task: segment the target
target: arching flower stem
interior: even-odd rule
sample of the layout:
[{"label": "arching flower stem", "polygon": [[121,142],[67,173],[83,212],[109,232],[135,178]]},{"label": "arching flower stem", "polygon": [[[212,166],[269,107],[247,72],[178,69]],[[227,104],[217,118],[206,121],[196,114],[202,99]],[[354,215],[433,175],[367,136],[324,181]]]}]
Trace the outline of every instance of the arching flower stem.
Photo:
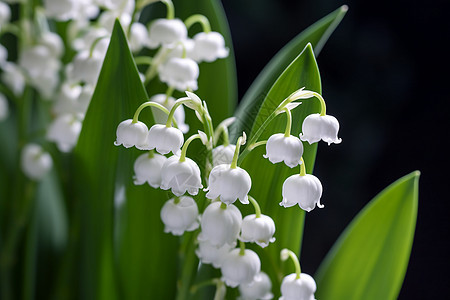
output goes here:
[{"label": "arching flower stem", "polygon": [[[161,110],[168,115],[169,115],[169,111],[162,105],[158,103],[151,101],[147,101],[139,106],[135,113],[133,117],[132,123],[137,123],[138,121],[139,116],[142,110],[147,107],[153,107],[157,108]],[[175,120],[173,121],[175,126],[178,127],[176,122]]]},{"label": "arching flower stem", "polygon": [[211,27],[208,18],[203,15],[199,14],[195,14],[186,19],[185,22],[184,22],[188,30],[192,25],[196,23],[200,23],[202,25],[203,31],[203,32],[207,33],[211,32]]},{"label": "arching flower stem", "polygon": [[292,115],[290,111],[291,110],[286,107],[284,107],[284,110],[286,114],[287,120],[285,132],[284,136],[286,137],[290,137],[291,130],[292,124]]},{"label": "arching flower stem", "polygon": [[185,141],[185,142],[182,148],[180,157],[179,161],[182,162],[184,162],[186,158],[187,149],[189,145],[193,140],[197,139],[201,139],[201,138],[200,134],[195,134],[191,136]]},{"label": "arching flower stem", "polygon": [[96,38],[92,44],[90,48],[89,54],[89,58],[92,58],[93,53],[95,48],[100,41],[106,38],[109,38],[109,36],[102,36],[97,38]]},{"label": "arching flower stem", "polygon": [[300,176],[305,176],[306,174],[306,168],[305,163],[303,157],[301,157],[300,160]]},{"label": "arching flower stem", "polygon": [[255,216],[256,218],[260,218],[261,216],[261,211],[260,207],[258,203],[252,196],[248,195],[248,198],[251,204],[254,206],[255,210]]},{"label": "arching flower stem", "polygon": [[176,109],[181,105],[185,103],[193,103],[194,101],[189,98],[185,97],[179,99],[175,102],[168,115],[168,118],[166,124],[167,127],[171,127],[172,121],[175,121],[173,117]]},{"label": "arching flower stem", "polygon": [[237,168],[237,164],[239,156],[240,146],[244,144],[246,139],[245,133],[243,133],[243,136],[239,137],[237,142],[234,154],[230,168],[234,169]]},{"label": "arching flower stem", "polygon": [[241,255],[241,256],[245,255],[245,243],[243,241],[239,240],[240,250],[239,255]]},{"label": "arching flower stem", "polygon": [[248,147],[250,151],[251,151],[257,147],[260,146],[267,144],[267,140],[263,140],[265,141],[260,141],[253,144]]},{"label": "arching flower stem", "polygon": [[167,11],[166,18],[169,19],[174,19],[175,13],[173,2],[170,0],[159,0],[166,5]]},{"label": "arching flower stem", "polygon": [[229,135],[228,128],[225,126],[219,126],[216,130],[214,137],[216,141],[218,140],[221,133],[222,133],[223,139],[223,146],[225,146],[225,147],[229,145]]},{"label": "arching flower stem", "polygon": [[289,257],[292,260],[295,266],[296,274],[296,279],[300,279],[301,269],[298,257],[297,256],[294,252],[286,248],[281,250],[280,257],[282,261],[286,261]]}]

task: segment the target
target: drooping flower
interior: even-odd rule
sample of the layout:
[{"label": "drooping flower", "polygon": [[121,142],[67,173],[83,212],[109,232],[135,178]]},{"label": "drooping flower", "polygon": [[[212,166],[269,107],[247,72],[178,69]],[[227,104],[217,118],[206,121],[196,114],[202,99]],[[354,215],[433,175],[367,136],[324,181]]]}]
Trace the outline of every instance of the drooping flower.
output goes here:
[{"label": "drooping flower", "polygon": [[161,175],[162,167],[167,159],[165,156],[157,154],[151,153],[146,153],[139,156],[136,160],[134,164],[134,170],[135,174],[133,178],[135,185],[141,185],[147,182],[151,186],[155,188],[159,188],[161,183]]},{"label": "drooping flower", "polygon": [[237,248],[230,251],[226,256],[222,264],[221,269],[222,275],[222,279],[228,286],[233,287],[237,287],[238,285],[251,283],[255,279],[256,275],[260,272],[261,264],[259,257],[253,250],[245,249],[243,254],[241,254],[241,249]]},{"label": "drooping flower", "polygon": [[189,58],[184,58],[172,57],[163,64],[159,66],[158,70],[160,80],[173,87],[180,91],[184,91],[189,89],[194,90],[198,90],[198,85],[197,81],[199,74],[199,68],[197,63],[193,60]]},{"label": "drooping flower", "polygon": [[59,150],[63,152],[67,152],[71,151],[76,144],[78,140],[79,135],[81,131],[82,124],[80,120],[74,115],[68,114],[62,114],[55,119],[50,125],[47,132],[47,139],[56,143]]},{"label": "drooping flower", "polygon": [[274,163],[278,163],[284,161],[286,165],[292,168],[298,165],[303,154],[303,145],[299,138],[293,136],[285,137],[285,135],[281,133],[271,135],[269,138],[266,145],[266,153],[263,158],[268,158],[270,162]]},{"label": "drooping flower", "polygon": [[269,300],[273,298],[273,294],[271,293],[272,285],[271,281],[269,277],[266,273],[261,271],[257,274],[252,282],[248,284],[243,284],[239,285],[240,296],[239,300]]},{"label": "drooping flower", "polygon": [[65,113],[69,114],[84,113],[84,112],[79,110],[78,100],[84,88],[80,85],[75,84],[75,85],[65,83],[61,85],[61,86],[56,96],[55,102],[53,106],[53,111],[57,114],[61,114]]},{"label": "drooping flower", "polygon": [[147,141],[148,133],[148,127],[142,122],[138,121],[134,124],[132,118],[127,120],[123,121],[118,125],[116,132],[117,137],[114,145],[118,146],[123,144],[124,147],[129,148],[134,146],[139,149],[144,150],[148,149]]},{"label": "drooping flower", "polygon": [[[177,123],[179,129],[184,133],[189,132],[189,125],[185,123],[185,113],[184,106],[180,104],[176,109],[174,113],[174,118]],[[174,104],[176,100],[172,97],[168,97],[167,95],[163,94],[156,94],[148,100],[158,103],[162,105],[170,111]],[[155,122],[159,124],[165,124],[167,121],[168,115],[158,109],[152,107],[152,112]]]},{"label": "drooping flower", "polygon": [[258,217],[254,214],[244,217],[241,227],[241,234],[240,239],[244,242],[253,242],[257,244],[263,248],[267,246],[270,242],[274,242],[276,240],[273,236],[275,232],[275,224],[272,218],[265,215],[261,215]]},{"label": "drooping flower", "polygon": [[282,282],[281,287],[281,291],[282,297],[280,297],[280,300],[315,300],[314,294],[316,290],[316,284],[313,278],[309,275],[305,273],[301,273],[298,279],[296,273],[292,273],[292,274],[285,276]]},{"label": "drooping flower", "polygon": [[148,142],[147,142],[149,149],[154,149],[161,154],[168,154],[170,151],[174,154],[178,154],[182,145],[183,145],[184,139],[183,133],[179,129],[172,127],[167,127],[166,125],[158,124],[154,124],[150,129],[148,135]]},{"label": "drooping flower", "polygon": [[228,146],[220,145],[218,146],[212,150],[213,164],[214,167],[223,164],[231,164],[236,147],[236,145],[229,144]]},{"label": "drooping flower", "polygon": [[2,68],[2,67],[7,61],[8,55],[8,51],[4,46],[0,44],[0,68]]},{"label": "drooping flower", "polygon": [[25,86],[25,77],[21,70],[16,64],[9,62],[5,62],[3,66],[2,67],[2,72],[1,77],[3,81],[11,90],[14,94],[16,96],[20,96],[23,94]]},{"label": "drooping flower", "polygon": [[150,48],[156,48],[161,45],[164,46],[168,46],[187,38],[187,29],[184,23],[179,19],[166,19],[162,18],[156,20],[152,22],[149,28],[149,41],[148,43]]},{"label": "drooping flower", "polygon": [[318,178],[311,174],[307,174],[303,176],[297,174],[291,176],[287,178],[283,184],[282,191],[283,199],[280,205],[284,207],[289,207],[293,206],[297,204],[304,210],[308,212],[315,208],[316,204],[320,208],[324,207],[320,203],[320,198],[322,194],[322,185]]},{"label": "drooping flower", "polygon": [[186,196],[182,196],[179,198],[174,198],[167,201],[162,208],[160,215],[161,219],[165,226],[164,232],[171,233],[174,235],[182,235],[186,231],[193,231],[199,227],[198,218],[198,208],[196,203],[192,197]]},{"label": "drooping flower", "polygon": [[200,170],[197,164],[191,159],[187,158],[186,157],[184,161],[180,161],[180,157],[173,155],[165,162],[162,168],[161,176],[162,180],[160,188],[164,190],[170,189],[173,194],[177,196],[180,196],[187,192],[192,195],[198,195],[198,189],[203,187],[201,183]]},{"label": "drooping flower", "polygon": [[[83,82],[89,84],[95,85],[97,81],[102,65],[104,57],[103,53],[95,51],[91,55],[88,49],[80,52],[75,56],[73,60],[67,67],[67,75],[69,80],[74,83]],[[97,49],[100,43],[97,44]]]},{"label": "drooping flower", "polygon": [[8,4],[4,3],[5,2],[0,2],[0,30],[2,26],[3,25],[9,23],[11,16],[11,10]]},{"label": "drooping flower", "polygon": [[225,47],[225,41],[223,37],[220,33],[216,32],[201,32],[196,34],[193,39],[195,43],[194,49],[195,57],[196,61],[201,62],[201,61],[212,62],[219,58],[223,58],[227,57],[229,53],[229,49]]},{"label": "drooping flower", "polygon": [[148,44],[148,32],[146,27],[142,23],[136,22],[131,25],[129,40],[130,46],[130,50],[133,52],[137,52],[141,50],[142,48]]},{"label": "drooping flower", "polygon": [[300,138],[302,141],[306,141],[310,144],[320,141],[321,139],[329,145],[332,143],[339,144],[343,140],[337,137],[339,126],[339,122],[334,116],[328,115],[320,116],[322,115],[318,114],[312,114],[306,117],[302,125],[302,133],[300,134]]},{"label": "drooping flower", "polygon": [[196,254],[200,261],[205,264],[212,264],[216,268],[220,268],[225,257],[225,256],[235,245],[231,245],[226,243],[221,246],[216,246],[212,244],[207,240],[199,240],[198,248],[196,250]]},{"label": "drooping flower", "polygon": [[210,199],[215,199],[219,197],[221,201],[227,204],[234,203],[237,199],[244,204],[248,204],[248,193],[251,187],[251,179],[248,173],[243,169],[239,167],[231,168],[229,164],[223,164],[217,166],[212,169],[209,178],[209,185],[208,185],[206,197]]},{"label": "drooping flower", "polygon": [[220,201],[216,201],[211,203],[205,210],[201,219],[201,226],[202,230],[198,237],[198,240],[206,240],[216,247],[220,247],[226,244],[231,245],[235,245],[242,223],[242,216],[238,208],[232,204],[224,207]]},{"label": "drooping flower", "polygon": [[59,21],[66,21],[70,19],[74,16],[74,10],[76,6],[76,1],[74,0],[44,0],[44,6],[46,15],[49,17]]},{"label": "drooping flower", "polygon": [[22,170],[27,177],[34,180],[39,180],[43,178],[48,172],[52,167],[53,163],[52,159],[49,153],[45,152],[42,147],[36,144],[31,143],[24,146],[21,155],[21,164]]}]

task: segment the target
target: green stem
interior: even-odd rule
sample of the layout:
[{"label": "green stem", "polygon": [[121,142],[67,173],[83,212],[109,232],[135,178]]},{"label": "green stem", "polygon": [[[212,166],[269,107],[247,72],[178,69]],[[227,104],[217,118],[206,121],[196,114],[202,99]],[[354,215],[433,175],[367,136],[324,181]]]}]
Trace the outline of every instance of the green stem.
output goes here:
[{"label": "green stem", "polygon": [[300,162],[300,176],[305,176],[306,174],[306,167],[303,157],[301,157]]},{"label": "green stem", "polygon": [[228,205],[227,207],[227,203],[226,205],[223,201],[220,206],[220,208],[224,210],[227,209]]},{"label": "green stem", "polygon": [[182,162],[184,162],[186,158],[186,153],[189,145],[192,141],[196,139],[201,139],[200,134],[194,134],[187,139],[182,148],[180,157],[179,161]]},{"label": "green stem", "polygon": [[95,48],[97,45],[102,39],[109,38],[108,36],[102,36],[97,38],[96,38],[92,44],[90,48],[89,57],[90,58],[92,58],[93,53]]},{"label": "green stem", "polygon": [[158,68],[160,64],[164,62],[167,55],[169,51],[169,49],[165,47],[160,47],[158,51],[155,55],[152,60],[152,63],[145,73],[145,85],[147,85],[158,73]]},{"label": "green stem", "polygon": [[320,94],[316,92],[312,92],[312,93],[316,98],[320,100],[321,108],[320,116],[321,114],[321,116],[325,116],[326,114],[326,104],[324,99]]},{"label": "green stem", "polygon": [[214,135],[216,141],[218,140],[221,133],[222,133],[223,139],[223,146],[228,146],[229,144],[229,135],[228,128],[225,126],[219,126],[216,130],[216,131]]},{"label": "green stem", "polygon": [[167,9],[167,13],[166,18],[169,19],[174,19],[175,13],[173,2],[170,0],[159,0],[166,5]]},{"label": "green stem", "polygon": [[260,218],[261,216],[261,211],[260,207],[258,203],[252,196],[248,195],[248,198],[252,205],[254,206],[255,210],[255,216],[256,218]]},{"label": "green stem", "polygon": [[292,122],[292,115],[289,109],[285,107],[284,109],[286,113],[287,121],[285,132],[284,136],[286,137],[290,137]]},{"label": "green stem", "polygon": [[185,22],[184,22],[188,30],[192,25],[196,23],[200,23],[202,25],[203,31],[203,32],[207,33],[211,32],[211,27],[208,18],[203,15],[199,14],[195,14],[186,19]]},{"label": "green stem", "polygon": [[176,101],[170,111],[168,115],[168,118],[166,124],[167,127],[171,127],[172,122],[174,115],[175,111],[178,107],[179,106],[185,103],[190,103],[194,101],[189,98],[185,97],[186,98],[181,98]]},{"label": "green stem", "polygon": [[142,110],[147,107],[155,107],[161,110],[168,115],[169,115],[169,112],[167,108],[160,104],[152,101],[147,101],[140,105],[136,111],[133,117],[132,123],[137,123],[138,121],[139,116]]},{"label": "green stem", "polygon": [[281,252],[281,260],[284,261],[288,259],[289,257],[292,260],[295,266],[296,274],[296,279],[299,279],[300,277],[301,272],[301,268],[298,257],[297,256],[294,252],[288,249],[283,249]]},{"label": "green stem", "polygon": [[240,147],[242,142],[243,136],[239,137],[237,142],[232,162],[230,168],[233,169],[237,168],[237,164],[239,156]]},{"label": "green stem", "polygon": [[244,242],[240,240],[239,242],[240,248],[239,254],[240,256],[244,256],[245,254],[245,244]]},{"label": "green stem", "polygon": [[136,65],[152,65],[153,61],[154,60],[150,57],[146,56],[137,56],[139,57],[135,57],[135,61]]},{"label": "green stem", "polygon": [[261,146],[267,144],[267,140],[263,140],[265,141],[260,141],[255,143],[251,145],[249,145],[249,150],[251,151],[258,147],[259,146]]}]

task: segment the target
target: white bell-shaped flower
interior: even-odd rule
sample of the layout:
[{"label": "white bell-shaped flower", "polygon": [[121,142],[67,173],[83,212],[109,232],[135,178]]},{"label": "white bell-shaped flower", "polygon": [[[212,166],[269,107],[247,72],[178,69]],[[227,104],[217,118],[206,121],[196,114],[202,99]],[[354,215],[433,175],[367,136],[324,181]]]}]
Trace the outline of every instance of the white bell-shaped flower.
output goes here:
[{"label": "white bell-shaped flower", "polygon": [[234,154],[236,147],[236,145],[228,144],[230,145],[224,146],[225,145],[220,145],[212,150],[213,164],[214,167],[223,164],[227,164],[231,165]]},{"label": "white bell-shaped flower", "polygon": [[[176,120],[178,127],[183,133],[187,133],[189,129],[189,125],[185,123],[185,113],[184,106],[180,104],[177,108],[174,113],[174,119]],[[156,94],[148,100],[158,103],[162,105],[170,111],[174,104],[176,100],[172,97],[168,97],[164,94]],[[152,107],[152,112],[155,122],[159,124],[165,124],[167,121],[168,115],[159,109]]]},{"label": "white bell-shaped flower", "polygon": [[252,282],[248,284],[243,284],[239,285],[239,289],[241,296],[240,294],[239,300],[269,300],[273,298],[273,294],[271,293],[272,285],[271,281],[269,277],[266,273],[261,271],[257,274]]},{"label": "white bell-shaped flower", "polygon": [[159,188],[161,183],[161,173],[163,164],[166,162],[167,158],[162,155],[151,153],[146,153],[139,156],[136,160],[134,164],[134,170],[135,174],[133,178],[135,185],[141,185],[146,182],[154,188]]},{"label": "white bell-shaped flower", "polygon": [[224,164],[214,167],[211,171],[209,177],[209,185],[208,185],[206,197],[210,199],[215,199],[219,197],[221,201],[227,204],[234,203],[238,198],[241,203],[245,204],[249,204],[248,196],[251,186],[251,179],[248,173],[243,169],[239,167],[231,168],[229,164]]},{"label": "white bell-shaped flower", "polygon": [[179,41],[185,40],[187,37],[187,29],[184,23],[179,19],[165,19],[161,18],[156,20],[152,22],[149,28],[149,39],[148,44],[150,48],[156,48],[161,45],[164,46],[169,46]]},{"label": "white bell-shaped flower", "polygon": [[85,84],[82,89],[82,91],[78,99],[77,104],[77,111],[80,113],[85,114],[87,110],[94,92],[94,88],[95,88],[93,85]]},{"label": "white bell-shaped flower", "polygon": [[5,96],[1,93],[0,94],[0,122],[6,119],[9,115],[9,106],[8,101]]},{"label": "white bell-shaped flower", "polygon": [[9,23],[11,16],[11,10],[8,4],[4,3],[5,2],[0,2],[0,30],[2,26],[8,23]]},{"label": "white bell-shaped flower", "polygon": [[47,132],[47,139],[56,143],[58,148],[62,152],[67,152],[71,151],[76,144],[82,127],[82,123],[75,115],[67,114],[62,114],[55,119],[50,125]]},{"label": "white bell-shaped flower", "polygon": [[180,196],[187,192],[192,195],[198,195],[198,189],[203,187],[201,183],[200,170],[197,164],[192,160],[188,158],[185,158],[185,161],[181,162],[178,156],[174,155],[167,159],[162,168],[161,176],[162,180],[160,188],[164,190],[170,189],[173,194],[177,196]]},{"label": "white bell-shaped flower", "polygon": [[257,244],[263,248],[274,242],[275,238],[273,236],[275,232],[275,224],[272,218],[265,215],[261,215],[258,217],[254,214],[244,217],[241,227],[241,234],[240,239],[244,242],[253,242]]},{"label": "white bell-shaped flower", "polygon": [[144,46],[148,44],[148,33],[147,29],[144,24],[137,22],[136,22],[131,25],[129,40],[130,46],[130,50],[133,52],[137,52],[141,50]]},{"label": "white bell-shaped flower", "polygon": [[332,143],[339,144],[343,140],[337,137],[339,128],[339,122],[334,116],[328,115],[321,116],[320,114],[311,114],[306,117],[302,125],[302,133],[300,134],[300,138],[302,141],[306,141],[310,144],[320,141],[321,139],[329,145]]},{"label": "white bell-shaped flower", "polygon": [[132,20],[131,19],[131,14],[125,12],[125,13],[121,11],[106,11],[101,13],[98,20],[98,24],[109,32],[112,33],[114,26],[115,20],[118,19],[125,30],[127,30]]},{"label": "white bell-shaped flower", "polygon": [[278,298],[281,300],[315,300],[314,294],[316,290],[316,284],[313,278],[309,275],[305,273],[301,273],[299,278],[297,279],[297,273],[292,273],[292,274],[285,276],[282,282],[281,287],[281,291],[282,297]]},{"label": "white bell-shaped flower", "polygon": [[127,148],[135,146],[137,148],[141,150],[148,150],[147,138],[148,136],[148,127],[142,122],[138,121],[134,124],[132,119],[128,119],[121,122],[118,126],[116,132],[116,140],[113,144],[117,146],[122,145]]},{"label": "white bell-shaped flower", "polygon": [[3,65],[7,62],[8,55],[8,51],[7,50],[4,46],[0,44],[0,69],[1,69]]},{"label": "white bell-shaped flower", "polygon": [[25,175],[31,179],[35,180],[39,180],[43,178],[48,172],[52,167],[53,163],[52,159],[49,153],[45,152],[39,145],[35,144],[28,144],[24,146],[21,155],[21,168]]},{"label": "white bell-shaped flower", "polygon": [[168,200],[163,206],[160,214],[162,222],[164,223],[165,227],[164,231],[167,233],[171,233],[178,236],[183,234],[186,231],[193,231],[199,227],[198,218],[199,214],[197,205],[193,198],[186,196],[181,196],[180,198],[176,198]]},{"label": "white bell-shaped flower", "polygon": [[283,184],[282,191],[283,199],[279,206],[288,207],[293,206],[297,204],[304,210],[308,212],[315,208],[316,204],[320,208],[324,207],[320,203],[320,198],[322,194],[322,185],[318,178],[313,175],[307,174],[303,176],[297,174],[291,176],[287,178]]},{"label": "white bell-shaped flower", "polygon": [[32,77],[31,80],[31,85],[36,88],[44,100],[51,100],[54,94],[59,82],[59,73],[55,71],[50,71],[42,73],[38,76]]},{"label": "white bell-shaped flower", "polygon": [[179,153],[181,146],[183,145],[184,139],[183,133],[179,129],[172,127],[168,127],[162,124],[154,124],[150,129],[148,135],[148,143],[149,149],[154,149],[161,154],[167,154],[171,152],[175,154]]},{"label": "white bell-shaped flower", "polygon": [[179,41],[175,44],[168,47],[167,47],[169,50],[167,54],[166,59],[171,59],[169,58],[176,57],[178,58],[183,57],[184,53],[186,57],[192,59],[196,61],[196,57],[194,49],[195,45],[195,43],[193,39],[187,38],[184,40]]},{"label": "white bell-shaped flower", "polygon": [[205,264],[212,264],[216,268],[220,268],[225,257],[227,253],[231,251],[235,246],[234,244],[232,245],[226,243],[221,246],[216,246],[212,244],[207,240],[199,240],[198,247],[196,250],[196,254],[200,261]]},{"label": "white bell-shaped flower", "polygon": [[64,51],[64,43],[61,37],[57,34],[53,32],[47,31],[42,34],[39,40],[39,43],[44,46],[49,50],[51,55],[54,57],[60,58],[63,55]]},{"label": "white bell-shaped flower", "polygon": [[229,49],[225,47],[225,41],[223,37],[220,33],[216,32],[210,32],[206,33],[201,31],[200,33],[196,34],[193,39],[195,43],[194,50],[197,61],[202,62],[200,61],[212,62],[219,58],[223,58],[227,57],[229,53]]},{"label": "white bell-shaped flower", "polygon": [[285,135],[281,133],[271,135],[266,144],[266,154],[262,157],[268,158],[270,162],[274,163],[278,163],[284,161],[286,165],[292,168],[298,165],[303,154],[303,145],[299,138],[293,136],[285,137]]},{"label": "white bell-shaped flower", "polygon": [[73,13],[76,6],[76,0],[44,0],[43,2],[46,16],[53,18],[59,21],[66,21],[70,19],[74,16]]},{"label": "white bell-shaped flower", "polygon": [[22,50],[19,56],[19,65],[26,70],[29,75],[32,79],[39,77],[46,73],[52,73],[59,70],[61,62],[58,60],[46,46],[38,45]]},{"label": "white bell-shaped flower", "polygon": [[79,111],[78,99],[81,94],[83,89],[81,85],[74,85],[65,83],[61,85],[61,86],[56,96],[55,102],[53,106],[53,112],[57,114],[61,114],[66,113],[71,114],[82,113],[82,111]]},{"label": "white bell-shaped flower", "polygon": [[94,27],[93,26],[86,28],[86,31],[80,36],[73,40],[72,45],[72,46],[77,52],[86,50],[89,51],[94,42],[101,38],[106,37],[110,35],[109,31],[104,28],[100,27]]},{"label": "white bell-shaped flower", "polygon": [[193,60],[189,58],[180,58],[174,57],[167,60],[164,64],[160,65],[158,69],[159,73],[159,77],[161,81],[175,88],[180,91],[184,91],[189,89],[194,90],[198,90],[198,85],[197,81],[199,74],[199,68],[197,63]]},{"label": "white bell-shaped flower", "polygon": [[100,52],[94,51],[91,56],[89,52],[90,51],[86,50],[78,53],[73,60],[68,66],[67,73],[68,78],[73,82],[83,82],[89,84],[95,85],[97,81],[102,65],[104,57]]},{"label": "white bell-shaped flower", "polygon": [[6,62],[2,67],[2,71],[3,71],[1,75],[2,80],[14,94],[16,96],[20,96],[23,94],[25,86],[25,77],[21,70],[16,64],[8,62]]},{"label": "white bell-shaped flower", "polygon": [[242,224],[242,215],[238,208],[231,204],[225,207],[219,200],[211,203],[205,210],[201,219],[201,224],[202,232],[198,235],[198,240],[208,240],[213,245],[219,247],[223,246],[224,244],[233,245],[235,244]]},{"label": "white bell-shaped flower", "polygon": [[259,257],[254,251],[247,249],[244,250],[244,254],[241,256],[241,249],[237,248],[230,251],[226,256],[221,266],[222,278],[226,285],[233,287],[237,287],[238,285],[251,283],[255,278],[257,274],[261,271],[261,262]]}]

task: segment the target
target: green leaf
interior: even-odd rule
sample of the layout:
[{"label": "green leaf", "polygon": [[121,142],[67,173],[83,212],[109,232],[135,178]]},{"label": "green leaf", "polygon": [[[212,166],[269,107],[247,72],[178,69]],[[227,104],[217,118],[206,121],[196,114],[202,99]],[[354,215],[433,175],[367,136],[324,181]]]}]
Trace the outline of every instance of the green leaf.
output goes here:
[{"label": "green leaf", "polygon": [[405,274],[408,263],[412,245],[416,222],[418,203],[418,181],[420,173],[415,171],[393,183],[373,199],[355,218],[343,233],[324,260],[317,273],[316,279],[318,288],[316,295],[317,299],[343,299],[347,300],[356,299],[374,300],[383,299],[397,299]]},{"label": "green leaf", "polygon": [[[248,171],[252,179],[252,187],[250,193],[260,204],[263,214],[269,215],[274,219],[276,226],[276,242],[262,250],[256,249],[262,260],[262,269],[269,273],[274,286],[272,291],[279,291],[280,280],[287,272],[285,266],[279,264],[279,255],[281,248],[288,248],[299,254],[302,237],[305,212],[298,207],[286,208],[280,207],[279,203],[282,199],[282,186],[285,179],[289,176],[299,172],[299,168],[291,169],[282,163],[274,165],[262,157],[266,147],[258,147],[245,157],[241,167]],[[246,112],[250,115],[249,120],[253,120],[251,130],[247,132],[249,137],[248,142],[254,137],[255,133],[284,99],[296,90],[302,87],[320,93],[321,89],[320,75],[311,44],[308,44],[298,57],[290,64],[273,85],[260,106],[256,105]],[[291,135],[299,135],[303,120],[307,115],[321,111],[318,99],[304,99],[302,104],[291,112],[293,121]],[[286,124],[286,117],[284,113],[276,116],[259,138],[258,140],[267,140],[271,134],[284,132]],[[318,143],[311,145],[304,143],[304,156],[308,173],[311,173]],[[243,215],[254,213],[251,206],[242,207]],[[243,128],[237,132],[242,133]]]},{"label": "green leaf", "polygon": [[271,60],[261,72],[249,88],[244,96],[236,113],[238,127],[245,128],[251,128],[252,122],[252,115],[248,113],[255,107],[258,107],[264,99],[265,94],[268,92],[274,82],[287,67],[297,56],[300,52],[308,43],[312,44],[315,53],[317,56],[332,33],[339,24],[349,8],[345,5],[321,19],[309,27],[299,34],[278,52]]}]

